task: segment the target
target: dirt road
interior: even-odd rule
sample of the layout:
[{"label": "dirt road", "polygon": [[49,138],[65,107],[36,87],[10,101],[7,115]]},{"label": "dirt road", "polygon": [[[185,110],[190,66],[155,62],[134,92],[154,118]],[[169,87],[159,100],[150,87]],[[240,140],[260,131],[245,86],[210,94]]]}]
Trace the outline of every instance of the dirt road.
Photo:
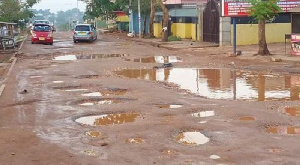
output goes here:
[{"label": "dirt road", "polygon": [[[17,57],[17,61],[5,83],[6,87],[0,99],[0,164],[150,164],[300,164],[300,112],[299,95],[300,89],[299,62],[289,62],[273,63],[264,57],[235,58],[227,57],[228,48],[210,48],[175,50],[154,47],[142,42],[132,41],[123,35],[113,34],[102,34],[95,43],[73,43],[70,33],[56,33],[54,45],[31,44],[30,41],[25,42]],[[171,67],[163,64],[172,63]]]}]

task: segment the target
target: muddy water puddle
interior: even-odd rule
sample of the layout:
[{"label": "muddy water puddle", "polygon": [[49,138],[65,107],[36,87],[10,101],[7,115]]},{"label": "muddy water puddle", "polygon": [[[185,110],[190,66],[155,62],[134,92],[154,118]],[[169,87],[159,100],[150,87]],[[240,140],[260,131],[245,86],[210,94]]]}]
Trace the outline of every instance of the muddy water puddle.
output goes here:
[{"label": "muddy water puddle", "polygon": [[133,99],[123,98],[88,98],[90,99],[85,99],[78,101],[77,102],[78,105],[86,106],[101,105],[105,105],[116,104],[121,103],[126,101],[130,101]]},{"label": "muddy water puddle", "polygon": [[80,124],[94,126],[101,126],[114,125],[128,123],[134,122],[139,115],[140,117],[140,114],[136,113],[121,113],[117,114],[108,114],[92,116],[88,116],[80,117],[74,121]]},{"label": "muddy water puddle", "polygon": [[162,104],[160,105],[156,105],[156,107],[161,108],[171,109],[175,109],[183,107],[183,105],[179,104]]},{"label": "muddy water puddle", "polygon": [[98,92],[85,93],[81,95],[84,96],[92,97],[95,96],[95,97],[108,96],[115,95],[117,96],[124,95],[126,94],[128,90],[126,89],[121,89],[112,88],[108,89],[102,90]]},{"label": "muddy water puddle", "polygon": [[285,113],[291,116],[295,116],[299,117],[300,115],[300,106],[296,106],[294,107],[286,107],[285,109]]},{"label": "muddy water puddle", "polygon": [[134,144],[138,144],[145,143],[145,139],[141,138],[128,138],[124,141],[127,143]]},{"label": "muddy water puddle", "polygon": [[[136,58],[132,60],[133,62],[148,63],[161,63],[159,64],[168,63],[173,63],[182,62],[181,58],[180,58],[176,56],[152,56],[152,57]],[[126,61],[130,61],[130,59],[125,59]]]},{"label": "muddy water puddle", "polygon": [[66,60],[69,61],[89,59],[101,59],[117,57],[124,57],[129,55],[123,54],[94,54],[90,55],[66,55],[53,57],[55,58],[52,60],[62,61]]},{"label": "muddy water puddle", "polygon": [[300,126],[280,126],[276,127],[271,127],[267,128],[266,132],[267,131],[269,133],[284,135],[287,135],[300,134]]},{"label": "muddy water puddle", "polygon": [[87,134],[85,135],[89,136],[93,138],[97,138],[101,136],[101,132],[97,131],[90,131],[85,133]]},{"label": "muddy water puddle", "polygon": [[208,138],[203,134],[199,132],[183,132],[179,134],[175,138],[177,142],[187,145],[201,145],[209,142],[211,140]]},{"label": "muddy water puddle", "polygon": [[131,78],[165,82],[171,83],[179,86],[179,88],[186,90],[205,98],[214,99],[244,100],[266,101],[275,100],[299,100],[300,88],[300,76],[298,75],[265,74],[264,73],[238,70],[224,69],[209,69],[187,68],[160,68],[158,69],[127,69],[114,72],[118,75]]},{"label": "muddy water puddle", "polygon": [[194,117],[199,117],[203,118],[204,117],[208,117],[215,116],[215,112],[213,111],[203,111],[199,112],[190,114]]}]

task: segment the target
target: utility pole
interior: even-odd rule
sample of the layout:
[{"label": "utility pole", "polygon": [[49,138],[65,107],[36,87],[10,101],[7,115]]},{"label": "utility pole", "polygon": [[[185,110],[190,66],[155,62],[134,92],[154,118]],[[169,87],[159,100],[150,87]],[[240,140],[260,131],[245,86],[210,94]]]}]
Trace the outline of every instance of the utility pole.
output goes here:
[{"label": "utility pole", "polygon": [[139,38],[143,37],[141,35],[142,32],[141,27],[141,11],[140,4],[140,0],[138,0],[138,14],[139,28]]}]

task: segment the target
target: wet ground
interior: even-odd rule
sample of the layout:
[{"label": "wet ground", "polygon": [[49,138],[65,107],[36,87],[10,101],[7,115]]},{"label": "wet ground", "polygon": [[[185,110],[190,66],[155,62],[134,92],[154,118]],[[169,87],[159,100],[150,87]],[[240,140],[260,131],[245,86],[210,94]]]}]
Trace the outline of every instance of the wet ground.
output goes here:
[{"label": "wet ground", "polygon": [[300,66],[298,61],[278,63],[272,63],[264,57],[246,58],[233,58],[226,55],[232,48],[208,48],[181,50],[172,50],[154,47],[142,42],[137,42],[118,34],[104,34],[94,43],[73,43],[69,33],[56,33],[54,45],[32,44],[27,41],[17,56],[18,60],[6,82],[6,87],[0,99],[0,162],[7,164],[184,164],[298,164],[300,160],[298,154],[300,150],[300,107],[299,103],[300,83]]}]

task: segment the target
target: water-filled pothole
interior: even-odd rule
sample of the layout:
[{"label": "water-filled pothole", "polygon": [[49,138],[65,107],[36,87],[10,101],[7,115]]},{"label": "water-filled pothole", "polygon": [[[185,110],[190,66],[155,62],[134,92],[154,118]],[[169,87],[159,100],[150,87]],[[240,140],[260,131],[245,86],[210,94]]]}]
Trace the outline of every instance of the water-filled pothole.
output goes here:
[{"label": "water-filled pothole", "polygon": [[94,54],[90,55],[65,55],[53,57],[55,58],[52,60],[62,61],[66,61],[64,60],[71,61],[83,59],[100,59],[116,57],[123,57],[128,55],[125,54]]},{"label": "water-filled pothole", "polygon": [[134,99],[124,98],[104,98],[94,97],[96,98],[91,97],[91,98],[80,100],[76,102],[76,104],[85,106],[94,105],[100,105],[115,104],[124,102],[128,101],[132,101]]},{"label": "water-filled pothole", "polygon": [[145,139],[141,138],[129,138],[125,140],[126,143],[135,144],[140,144],[145,142]]},{"label": "water-filled pothole", "polygon": [[267,128],[266,132],[267,131],[269,133],[284,135],[300,134],[300,126],[279,126],[277,127],[271,127]]},{"label": "water-filled pothole", "polygon": [[299,117],[300,115],[300,106],[297,106],[293,107],[286,107],[285,109],[285,113],[286,113],[292,116],[296,116]]},{"label": "water-filled pothole", "polygon": [[205,135],[200,132],[183,132],[179,134],[178,134],[175,139],[180,143],[188,145],[201,145],[209,142],[211,140],[205,136]]},{"label": "water-filled pothole", "polygon": [[117,114],[108,114],[92,116],[88,116],[80,117],[74,121],[80,124],[94,126],[112,125],[121,124],[127,123],[134,122],[139,115],[140,117],[140,114],[136,113],[121,113]]},{"label": "water-filled pothole", "polygon": [[213,111],[201,111],[201,112],[190,114],[194,117],[208,117],[215,116],[215,112]]},{"label": "water-filled pothole", "polygon": [[208,69],[186,68],[162,68],[158,69],[127,69],[114,72],[118,75],[131,78],[141,79],[166,82],[174,84],[180,88],[191,92],[205,98],[216,99],[245,100],[267,101],[272,100],[299,100],[300,86],[293,79],[300,79],[299,75],[266,74],[264,73],[239,70],[223,69]]},{"label": "water-filled pothole", "polygon": [[90,131],[85,133],[87,134],[85,135],[92,137],[93,138],[97,138],[101,136],[101,133],[98,131]]},{"label": "water-filled pothole", "polygon": [[79,75],[81,76],[77,76],[74,78],[81,79],[97,79],[102,77],[104,76],[98,75]]},{"label": "water-filled pothole", "polygon": [[[171,63],[182,62],[181,58],[180,58],[176,56],[153,56],[151,57],[137,58],[133,59],[134,62],[149,63],[162,63],[160,64],[167,63]],[[127,59],[126,59],[127,61],[129,60]]]},{"label": "water-filled pothole", "polygon": [[160,105],[156,105],[156,107],[161,108],[165,108],[174,109],[183,107],[183,105],[179,104],[162,104]]},{"label": "water-filled pothole", "polygon": [[256,119],[252,116],[243,116],[239,118],[239,120],[244,121],[253,121]]},{"label": "water-filled pothole", "polygon": [[124,95],[126,94],[128,90],[126,89],[113,88],[109,88],[109,89],[102,90],[98,92],[85,93],[81,95],[83,96],[87,96],[91,97],[93,96],[97,97],[104,96],[119,95]]}]

